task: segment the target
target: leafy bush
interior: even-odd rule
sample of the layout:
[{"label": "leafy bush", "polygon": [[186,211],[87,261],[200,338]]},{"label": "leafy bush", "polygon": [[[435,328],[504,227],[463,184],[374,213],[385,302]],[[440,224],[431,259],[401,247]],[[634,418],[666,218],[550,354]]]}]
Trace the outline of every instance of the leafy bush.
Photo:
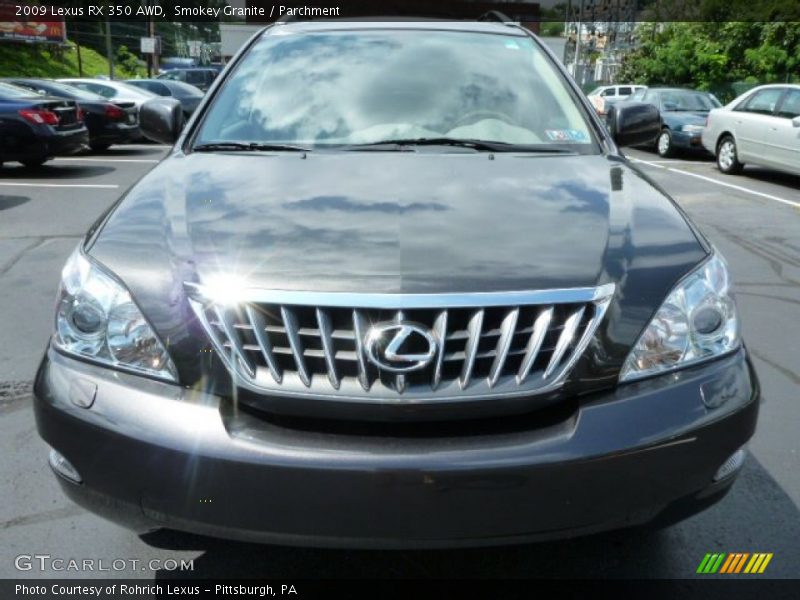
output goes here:
[{"label": "leafy bush", "polygon": [[[75,77],[79,76],[76,45],[70,42],[67,47],[61,48],[44,44],[0,43],[0,76],[36,77],[41,78]],[[109,68],[107,60],[95,51],[85,46],[81,46],[81,55],[84,77],[93,77],[100,75],[108,76]],[[126,50],[127,54],[133,57],[134,61],[130,61],[127,56],[123,56],[123,63],[115,65],[115,77],[120,78],[129,78],[144,73],[135,56]]]},{"label": "leafy bush", "polygon": [[755,22],[677,22],[673,23],[648,23],[640,25],[637,30],[640,46],[624,58],[618,80],[655,85],[676,85],[712,91],[724,90],[723,96],[733,93],[734,87],[731,82],[744,82],[749,84],[800,81],[800,22],[759,23]]}]

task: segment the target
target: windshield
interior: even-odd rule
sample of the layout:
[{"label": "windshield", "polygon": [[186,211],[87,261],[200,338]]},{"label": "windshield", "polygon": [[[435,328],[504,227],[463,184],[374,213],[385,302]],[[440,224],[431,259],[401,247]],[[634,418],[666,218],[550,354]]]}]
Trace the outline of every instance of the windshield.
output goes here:
[{"label": "windshield", "polygon": [[688,111],[709,111],[722,105],[716,99],[707,94],[690,91],[669,91],[662,92],[661,99],[663,110]]},{"label": "windshield", "polygon": [[[107,100],[105,98],[92,92],[86,91],[71,85],[49,81],[41,88],[47,91],[51,91],[63,94],[76,99],[95,102]],[[35,83],[31,83],[32,87],[36,85]]]},{"label": "windshield", "polygon": [[565,145],[588,152],[596,149],[587,121],[559,73],[532,39],[526,36],[426,30],[369,30],[365,31],[265,35],[247,55],[224,86],[195,138],[195,144],[227,141],[292,144],[310,147],[356,144],[374,144],[385,140],[437,138],[481,140],[517,145]]},{"label": "windshield", "polygon": [[138,96],[142,98],[149,99],[157,96],[158,95],[149,91],[127,83],[121,82],[114,82],[114,87],[123,93],[129,96]]},{"label": "windshield", "polygon": [[170,81],[169,86],[173,94],[177,97],[203,97],[203,92],[195,86],[177,81]]},{"label": "windshield", "polygon": [[0,98],[7,99],[21,99],[25,98],[38,97],[36,93],[26,89],[4,82],[0,82]]}]

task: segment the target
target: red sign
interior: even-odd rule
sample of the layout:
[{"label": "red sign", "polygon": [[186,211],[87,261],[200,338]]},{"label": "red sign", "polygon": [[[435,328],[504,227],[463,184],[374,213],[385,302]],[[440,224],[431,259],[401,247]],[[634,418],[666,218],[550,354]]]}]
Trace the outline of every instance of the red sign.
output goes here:
[{"label": "red sign", "polygon": [[18,41],[63,43],[66,39],[66,31],[64,17],[51,14],[51,8],[46,6],[17,3],[12,4],[0,3],[0,41]]}]

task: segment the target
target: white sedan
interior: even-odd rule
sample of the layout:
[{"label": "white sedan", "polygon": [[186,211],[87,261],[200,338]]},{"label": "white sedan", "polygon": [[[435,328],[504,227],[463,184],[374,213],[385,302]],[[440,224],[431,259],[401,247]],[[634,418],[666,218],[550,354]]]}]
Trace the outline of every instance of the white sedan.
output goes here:
[{"label": "white sedan", "polygon": [[719,170],[727,174],[740,173],[744,164],[752,164],[800,175],[800,85],[777,84],[757,87],[740,96],[724,107],[712,110],[709,114],[707,123],[702,135],[702,145],[716,157]]},{"label": "white sedan", "polygon": [[155,94],[120,81],[83,78],[62,78],[57,81],[103,96],[113,103],[128,102],[134,103],[138,110],[145,101],[159,97]]}]

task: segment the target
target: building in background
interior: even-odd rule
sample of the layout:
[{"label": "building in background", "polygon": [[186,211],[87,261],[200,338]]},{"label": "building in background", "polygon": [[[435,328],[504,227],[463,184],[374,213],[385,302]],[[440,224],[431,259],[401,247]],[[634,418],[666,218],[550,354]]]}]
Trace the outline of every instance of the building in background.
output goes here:
[{"label": "building in background", "polygon": [[602,84],[618,83],[615,79],[624,55],[636,46],[635,30],[637,21],[641,19],[642,12],[647,3],[640,0],[569,0],[567,5],[565,31],[567,37],[564,52],[564,63],[579,84],[586,89]]}]

